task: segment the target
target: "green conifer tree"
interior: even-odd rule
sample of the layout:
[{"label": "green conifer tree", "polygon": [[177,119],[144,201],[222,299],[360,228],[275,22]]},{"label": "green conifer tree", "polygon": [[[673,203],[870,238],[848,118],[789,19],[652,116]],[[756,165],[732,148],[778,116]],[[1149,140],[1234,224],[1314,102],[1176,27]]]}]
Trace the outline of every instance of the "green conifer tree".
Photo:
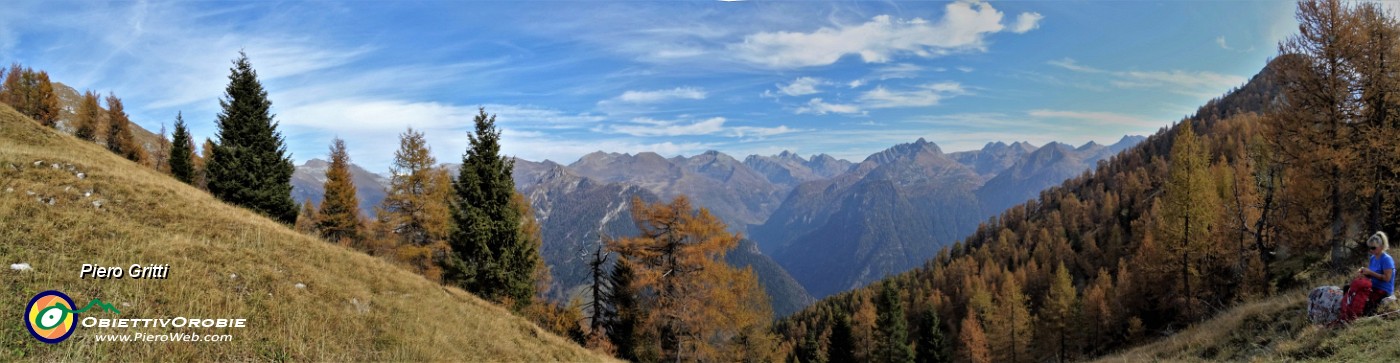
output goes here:
[{"label": "green conifer tree", "polygon": [[856,344],[852,325],[848,318],[844,316],[837,316],[836,323],[832,330],[828,352],[827,361],[832,363],[855,362],[859,361],[855,355],[856,351]]},{"label": "green conifer tree", "polygon": [[219,101],[222,109],[218,116],[218,138],[206,166],[207,187],[211,194],[227,202],[245,207],[286,224],[295,223],[298,205],[292,199],[290,181],[294,167],[270,110],[271,103],[246,55],[240,51],[240,57],[233,62],[224,98]]},{"label": "green conifer tree", "polygon": [[615,347],[617,357],[629,361],[638,361],[639,357],[636,352],[636,348],[641,345],[636,340],[642,312],[638,310],[637,290],[634,285],[635,275],[630,263],[626,259],[618,258],[609,275],[608,290],[605,296],[608,314],[605,326],[608,339]]},{"label": "green conifer tree", "polygon": [[920,334],[916,348],[916,361],[922,363],[937,363],[950,362],[952,358],[947,355],[945,348],[946,344],[942,329],[942,325],[936,310],[931,306],[920,315],[918,323]]},{"label": "green conifer tree", "polygon": [[880,335],[877,339],[876,360],[880,362],[891,362],[906,363],[914,361],[914,352],[908,343],[908,333],[903,304],[892,282],[887,280],[882,286],[880,293],[876,300],[878,313],[877,320],[877,329]]},{"label": "green conifer tree", "polygon": [[187,184],[193,185],[195,181],[194,154],[193,155],[194,146],[192,138],[187,127],[182,118],[182,114],[177,113],[177,118],[173,135],[172,145],[169,162],[171,174],[178,180]]},{"label": "green conifer tree", "polygon": [[454,255],[447,262],[447,278],[481,297],[498,302],[511,301],[518,310],[531,301],[536,289],[536,271],[540,257],[534,237],[523,228],[523,218],[532,218],[511,203],[515,193],[512,172],[514,160],[500,155],[500,132],[495,126],[495,115],[487,115],[483,107],[474,119],[475,131],[469,134],[470,147],[466,150],[459,174],[454,183],[455,194],[452,207],[452,217],[455,227],[448,240]]}]

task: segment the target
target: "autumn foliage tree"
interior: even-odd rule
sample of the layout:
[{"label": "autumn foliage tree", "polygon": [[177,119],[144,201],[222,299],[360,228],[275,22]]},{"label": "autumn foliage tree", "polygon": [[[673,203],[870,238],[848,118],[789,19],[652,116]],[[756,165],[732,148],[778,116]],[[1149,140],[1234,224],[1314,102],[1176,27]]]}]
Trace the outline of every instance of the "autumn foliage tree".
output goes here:
[{"label": "autumn foliage tree", "polygon": [[417,272],[434,281],[441,281],[443,272],[442,266],[450,251],[447,241],[451,229],[448,199],[451,195],[451,182],[447,172],[438,167],[422,132],[410,128],[399,136],[399,146],[390,170],[390,184],[387,195],[378,208],[377,217],[388,234],[379,238],[388,240],[386,245],[372,250],[384,250],[378,253],[392,253],[396,259],[409,265]]},{"label": "autumn foliage tree", "polygon": [[36,71],[31,68],[23,67],[18,63],[13,63],[7,72],[1,72],[4,76],[4,82],[0,84],[0,101],[8,104],[21,113],[49,127],[56,127],[60,111],[59,100],[46,71]]},{"label": "autumn foliage tree", "polygon": [[97,94],[90,90],[84,92],[74,117],[75,129],[74,135],[81,139],[89,141],[96,141],[102,112]]},{"label": "autumn foliage tree", "polygon": [[297,231],[308,234],[315,234],[317,221],[316,218],[316,205],[308,198],[303,201],[301,212],[299,213],[294,227]]},{"label": "autumn foliage tree", "polygon": [[1192,291],[1192,281],[1197,280],[1201,273],[1199,262],[1211,247],[1210,238],[1218,203],[1214,187],[1208,173],[1208,162],[1207,155],[1188,121],[1184,121],[1178,129],[1173,143],[1167,181],[1164,187],[1161,221],[1157,224],[1160,242],[1165,245],[1175,266],[1174,270],[1178,277],[1177,295],[1185,301],[1177,305],[1185,309],[1182,316],[1189,320],[1198,314],[1198,291]]},{"label": "autumn foliage tree", "polygon": [[320,208],[317,213],[317,229],[323,238],[334,243],[351,244],[358,243],[360,235],[359,201],[349,168],[351,163],[343,139],[334,138],[330,148],[329,165],[325,173],[324,194]]},{"label": "autumn foliage tree", "polygon": [[705,209],[695,209],[683,195],[668,203],[649,204],[636,197],[632,201],[632,216],[641,234],[637,236],[608,241],[609,247],[635,271],[635,285],[643,291],[638,302],[644,334],[656,336],[655,349],[661,353],[660,360],[732,361],[750,359],[764,361],[781,360],[781,353],[767,328],[771,313],[767,298],[751,269],[735,269],[724,262],[723,256],[738,245],[739,237],[727,231],[725,225]]},{"label": "autumn foliage tree", "polygon": [[[1355,266],[1364,255],[1353,246],[1374,228],[1394,234],[1400,226],[1400,204],[1394,199],[1400,156],[1400,135],[1395,60],[1400,47],[1396,17],[1373,4],[1312,0],[1298,3],[1299,33],[1280,44],[1280,54],[1245,84],[1201,106],[1194,114],[1098,165],[1094,169],[1040,193],[1038,198],[999,213],[961,242],[951,245],[919,269],[887,278],[907,290],[910,311],[935,310],[942,320],[962,323],[950,327],[959,360],[978,360],[970,351],[987,351],[993,361],[1080,359],[1110,352],[1183,327],[1242,301],[1315,284],[1311,277],[1331,275],[1335,266]],[[813,331],[832,329],[833,347],[841,322],[864,315],[863,302],[878,293],[881,283],[829,297],[775,324],[790,344],[799,344]],[[1064,319],[1078,322],[1071,333],[1063,333]],[[1029,354],[1019,347],[1028,337],[1035,345]],[[1031,326],[1010,327],[1029,320]],[[983,332],[981,340],[968,337]]]},{"label": "autumn foliage tree", "polygon": [[106,99],[108,107],[107,118],[108,126],[106,135],[107,147],[110,151],[133,161],[140,163],[144,162],[145,152],[135,140],[130,127],[130,120],[124,109],[123,102],[112,93]]},{"label": "autumn foliage tree", "polygon": [[974,311],[969,311],[961,323],[960,328],[958,351],[958,356],[961,360],[974,363],[988,363],[992,362],[992,358],[986,336],[982,328],[978,317]]},{"label": "autumn foliage tree", "polygon": [[1042,356],[1055,356],[1059,362],[1064,362],[1071,358],[1076,351],[1080,324],[1079,315],[1080,311],[1078,293],[1065,266],[1061,264],[1055,270],[1048,294],[1045,298],[1043,312],[1040,316],[1043,326],[1040,330],[1044,347]]}]

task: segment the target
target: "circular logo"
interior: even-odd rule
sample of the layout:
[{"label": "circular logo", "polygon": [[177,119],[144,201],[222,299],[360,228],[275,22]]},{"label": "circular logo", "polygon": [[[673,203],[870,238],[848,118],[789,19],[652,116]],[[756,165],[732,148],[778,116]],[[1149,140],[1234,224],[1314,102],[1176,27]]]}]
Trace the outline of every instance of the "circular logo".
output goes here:
[{"label": "circular logo", "polygon": [[25,324],[32,336],[42,342],[50,344],[58,343],[70,337],[75,329],[76,314],[71,312],[75,309],[72,299],[61,292],[54,290],[48,290],[35,295],[30,301],[25,310]]}]

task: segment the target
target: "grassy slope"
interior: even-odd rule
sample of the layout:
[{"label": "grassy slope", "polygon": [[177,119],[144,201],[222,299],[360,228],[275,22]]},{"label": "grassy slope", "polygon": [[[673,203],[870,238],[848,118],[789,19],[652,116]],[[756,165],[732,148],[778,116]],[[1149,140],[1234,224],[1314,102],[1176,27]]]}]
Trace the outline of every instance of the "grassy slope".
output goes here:
[{"label": "grassy slope", "polygon": [[[1306,316],[1308,290],[1298,290],[1249,303],[1245,303],[1171,336],[1124,352],[1099,359],[1100,362],[1193,361],[1304,361],[1357,362],[1390,361],[1400,356],[1400,314],[1360,320],[1347,327],[1329,328],[1311,325]],[[1381,308],[1382,312],[1396,310],[1395,306]],[[1339,277],[1329,281],[1334,282],[1348,280]]]},{"label": "grassy slope", "polygon": [[[308,360],[593,361],[607,360],[459,289],[442,287],[383,261],[300,234],[253,213],[221,203],[208,194],[111,154],[98,146],[45,128],[0,104],[0,267],[0,304],[7,312],[0,327],[0,359],[152,361]],[[30,337],[18,316],[31,296],[48,288],[64,291],[81,307],[94,297],[116,305],[122,314],[98,313],[89,316],[133,318],[210,317],[247,317],[247,329],[132,329],[107,332],[233,334],[232,342],[172,343],[97,343],[93,336],[99,329],[79,328],[68,341],[46,346]],[[124,267],[136,263],[171,264],[169,280],[80,280],[77,274],[83,262]],[[9,263],[31,263],[32,271],[11,271]],[[39,201],[53,197],[54,205]]]}]

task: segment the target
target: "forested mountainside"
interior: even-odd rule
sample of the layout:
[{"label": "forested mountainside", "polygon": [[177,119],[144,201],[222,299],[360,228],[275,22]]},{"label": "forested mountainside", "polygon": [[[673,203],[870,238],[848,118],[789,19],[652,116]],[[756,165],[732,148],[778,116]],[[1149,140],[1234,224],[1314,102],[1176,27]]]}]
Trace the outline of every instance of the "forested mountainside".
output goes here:
[{"label": "forested mountainside", "polygon": [[[997,216],[920,268],[825,300],[778,323],[777,328],[796,348],[795,355],[804,362],[819,362],[850,349],[858,359],[876,359],[874,346],[891,332],[875,320],[906,320],[909,342],[887,342],[969,359],[989,357],[997,362],[1024,362],[1034,357],[1098,355],[1174,331],[1233,304],[1298,286],[1302,279],[1358,260],[1357,241],[1375,229],[1393,232],[1397,221],[1363,203],[1339,203],[1335,200],[1379,200],[1379,210],[1396,210],[1396,200],[1382,198],[1394,185],[1374,178],[1348,178],[1340,199],[1329,183],[1339,174],[1367,177],[1374,172],[1394,172],[1397,151],[1375,152],[1375,136],[1396,134],[1396,120],[1379,118],[1380,98],[1358,98],[1353,105],[1361,110],[1354,122],[1330,125],[1337,133],[1315,133],[1330,108],[1316,95],[1327,57],[1294,50],[1274,59],[1245,85],[1201,107],[1195,114],[1095,168]],[[1330,59],[1375,67],[1358,47],[1353,54]],[[880,299],[881,289],[895,289],[897,300]],[[1296,43],[1327,42],[1327,35],[1314,35]],[[1343,157],[1346,153],[1368,154],[1369,158]],[[1374,87],[1357,87],[1370,95]]]},{"label": "forested mountainside", "polygon": [[796,187],[765,224],[749,228],[753,238],[817,298],[839,293],[915,267],[934,256],[937,251],[972,232],[987,216],[1037,195],[1042,190],[1081,173],[1098,162],[1141,141],[1140,137],[1127,136],[1110,147],[1091,143],[1076,148],[1053,142],[1037,149],[1025,143],[990,143],[980,150],[944,154],[937,145],[922,139],[874,154],[837,177],[803,183]]}]

